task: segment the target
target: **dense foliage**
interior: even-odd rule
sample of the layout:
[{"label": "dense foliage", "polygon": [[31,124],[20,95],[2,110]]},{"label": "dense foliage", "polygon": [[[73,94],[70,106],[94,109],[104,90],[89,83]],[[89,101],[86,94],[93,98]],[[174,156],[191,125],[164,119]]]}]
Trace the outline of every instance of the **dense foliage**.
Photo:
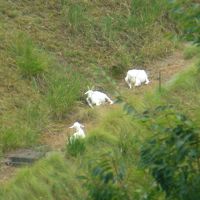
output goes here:
[{"label": "dense foliage", "polygon": [[91,162],[89,166],[89,175],[80,177],[85,180],[85,182],[84,186],[88,189],[89,193],[89,197],[90,196],[92,200],[111,200],[130,199],[128,195],[127,187],[125,186],[126,184],[126,172],[123,163],[119,164],[115,158],[111,153],[106,154],[102,155],[97,159],[92,161]]},{"label": "dense foliage", "polygon": [[195,43],[200,44],[200,4],[198,1],[186,0],[169,0],[169,10],[173,20],[176,25],[179,32],[180,33],[181,33],[184,38]]},{"label": "dense foliage", "polygon": [[149,115],[145,114],[148,119],[146,122],[153,133],[153,135],[144,145],[142,149],[141,154],[142,164],[149,169],[156,181],[160,184],[162,188],[166,193],[168,197],[176,198],[182,200],[195,200],[200,199],[200,192],[199,188],[200,182],[200,139],[199,130],[192,121],[188,119],[185,115],[179,113],[175,113],[173,109],[165,110],[165,107],[159,107],[155,110]]}]

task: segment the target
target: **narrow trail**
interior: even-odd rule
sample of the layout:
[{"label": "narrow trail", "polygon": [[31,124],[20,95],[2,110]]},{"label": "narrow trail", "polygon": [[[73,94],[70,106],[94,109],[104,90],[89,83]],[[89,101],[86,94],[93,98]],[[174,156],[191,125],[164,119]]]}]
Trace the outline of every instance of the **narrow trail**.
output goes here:
[{"label": "narrow trail", "polygon": [[[145,92],[150,90],[158,86],[159,81],[158,80],[158,72],[161,71],[162,79],[162,83],[167,82],[174,75],[181,71],[185,68],[189,66],[191,62],[190,60],[185,60],[183,56],[183,52],[179,51],[175,51],[174,53],[170,55],[163,59],[157,61],[148,66],[147,70],[149,73],[150,84],[148,85],[142,86],[138,88],[133,88],[132,90],[128,89],[128,88],[124,81],[119,82],[119,90],[123,91],[131,93],[131,92],[135,95],[141,95]],[[90,131],[94,127],[96,123],[98,123],[95,119],[91,121],[91,117],[84,115],[80,113],[87,112],[90,108],[85,104],[78,106],[70,117],[64,121],[52,124],[50,124],[41,138],[41,145],[47,145],[52,150],[58,151],[63,149],[65,147],[67,138],[67,137],[74,132],[68,127],[75,121],[80,120],[85,125],[86,129],[86,133]],[[4,183],[16,174],[18,168],[9,166],[3,164],[0,168],[0,184]],[[102,112],[107,112],[112,109],[117,105],[113,105],[108,107],[104,106],[95,108],[99,115]],[[89,116],[89,111],[88,114]]]}]

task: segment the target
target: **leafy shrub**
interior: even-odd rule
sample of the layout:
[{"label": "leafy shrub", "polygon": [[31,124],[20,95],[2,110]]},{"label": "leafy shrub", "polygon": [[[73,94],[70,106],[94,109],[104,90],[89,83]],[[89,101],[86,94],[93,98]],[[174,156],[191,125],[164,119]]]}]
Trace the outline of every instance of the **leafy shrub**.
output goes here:
[{"label": "leafy shrub", "polygon": [[122,166],[118,166],[116,162],[110,153],[108,154],[103,154],[94,164],[89,166],[89,173],[87,176],[83,176],[81,177],[85,182],[84,186],[88,189],[89,195],[90,196],[92,200],[117,200],[124,199],[128,200],[129,198],[126,189],[124,181],[125,174],[125,170]]},{"label": "leafy shrub", "polygon": [[[108,130],[105,130],[100,127],[96,128],[89,132],[89,133],[86,140],[87,145],[89,153],[90,149],[94,149],[91,151],[96,152],[107,152],[107,151],[112,149],[115,148],[115,147],[117,143],[117,137],[112,135],[111,134]],[[93,148],[94,146],[95,148],[95,149]],[[93,156],[93,154],[90,155]]]},{"label": "leafy shrub", "polygon": [[17,66],[19,67],[24,75],[28,77],[36,76],[40,74],[46,70],[48,66],[48,60],[45,54],[33,44],[32,40],[24,34],[19,34],[15,39],[14,44],[12,44],[11,49],[15,57]]},{"label": "leafy shrub", "polygon": [[129,130],[125,128],[120,130],[119,136],[118,147],[124,159],[126,159],[133,163],[138,157],[139,151],[138,152],[139,146],[139,140],[136,135],[133,134],[130,130],[128,131]]},{"label": "leafy shrub", "polygon": [[149,169],[152,175],[166,193],[168,197],[170,197],[182,200],[195,200],[200,199],[200,193],[199,189],[200,179],[200,165],[199,158],[200,154],[199,135],[199,130],[195,126],[185,115],[174,112],[170,108],[169,110],[164,107],[158,107],[152,114],[148,115],[149,119],[147,120],[148,126],[154,134],[144,145],[141,152],[141,159],[143,166]]},{"label": "leafy shrub", "polygon": [[133,165],[127,164],[121,155],[117,153],[107,151],[108,152],[97,154],[95,158],[89,160],[88,170],[84,176],[78,177],[83,180],[83,186],[87,189],[88,193],[88,199],[95,200],[118,200],[123,199],[130,200],[134,199],[139,200],[155,200],[160,199],[162,194],[156,190],[156,185],[149,176],[139,169]]},{"label": "leafy shrub", "polygon": [[72,156],[77,157],[75,156],[81,155],[85,152],[86,146],[85,147],[85,142],[84,140],[80,138],[81,139],[77,139],[67,140],[70,142],[66,145],[66,149],[67,153],[68,153]]}]

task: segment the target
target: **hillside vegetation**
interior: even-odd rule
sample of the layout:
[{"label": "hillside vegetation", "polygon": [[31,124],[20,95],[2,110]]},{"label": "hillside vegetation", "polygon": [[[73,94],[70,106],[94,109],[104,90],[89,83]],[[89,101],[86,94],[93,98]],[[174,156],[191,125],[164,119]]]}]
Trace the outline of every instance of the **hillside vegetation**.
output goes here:
[{"label": "hillside vegetation", "polygon": [[[199,47],[195,45],[188,45],[183,52],[185,59],[192,59],[192,65],[164,85],[160,91],[152,87],[147,90],[140,89],[141,94],[125,89],[121,82],[127,70],[138,64],[144,69],[150,70],[149,66],[157,60],[164,58],[186,45],[181,44],[181,40],[186,39],[199,43],[198,29],[191,29],[198,19],[199,5],[192,1],[177,1],[173,5],[164,0],[124,0],[97,1],[87,0],[78,1],[68,0],[31,1],[25,0],[16,1],[12,0],[6,1],[0,0],[0,36],[1,40],[0,49],[0,91],[1,95],[0,106],[0,148],[2,155],[7,152],[18,148],[31,147],[35,148],[42,143],[42,137],[47,130],[51,132],[52,124],[56,122],[71,123],[72,120],[81,120],[89,125],[86,139],[76,141],[63,147],[58,151],[50,151],[46,157],[29,167],[23,167],[16,172],[15,176],[6,182],[1,184],[0,193],[0,199],[17,200],[38,199],[47,200],[116,200],[120,199],[129,200],[196,200],[200,198],[199,187],[200,181],[199,140],[200,98]],[[92,85],[108,93],[118,100],[115,105],[92,110],[86,107],[84,92]],[[186,10],[188,21],[178,15]],[[195,20],[190,19],[194,13]]]},{"label": "hillside vegetation", "polygon": [[102,68],[109,75],[122,78],[125,74],[126,70],[134,65],[139,64],[145,69],[151,61],[164,56],[173,50],[174,42],[170,41],[166,36],[170,35],[173,30],[172,26],[163,15],[167,9],[165,1],[150,1],[144,4],[144,1],[94,1],[46,1],[44,2],[39,0],[31,1],[22,0],[18,1],[2,1],[0,3],[0,10],[1,20],[0,24],[1,46],[1,84],[0,88],[1,94],[1,100],[0,104],[1,110],[1,149],[3,152],[20,147],[31,146],[37,143],[40,135],[51,121],[65,119],[73,108],[80,101],[84,104],[83,95],[87,85],[107,90],[112,88],[101,72]]}]

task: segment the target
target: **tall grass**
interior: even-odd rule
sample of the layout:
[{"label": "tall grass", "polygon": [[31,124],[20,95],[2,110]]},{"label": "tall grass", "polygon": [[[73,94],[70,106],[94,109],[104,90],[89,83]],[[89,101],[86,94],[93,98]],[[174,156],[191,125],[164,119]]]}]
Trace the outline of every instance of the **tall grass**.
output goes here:
[{"label": "tall grass", "polygon": [[13,182],[11,182],[1,187],[0,192],[0,199],[19,200],[24,200],[31,199],[29,200],[43,199],[54,200],[54,199],[58,200],[69,199],[74,200],[78,200],[85,199],[85,191],[81,188],[80,183],[75,177],[76,168],[73,163],[67,163],[60,154],[53,154],[44,160],[37,163],[34,167],[30,168],[26,168],[20,171]]},{"label": "tall grass", "polygon": [[70,140],[70,136],[68,139],[68,141],[66,145],[66,155],[70,155],[75,157],[83,155],[83,152],[84,154],[86,148],[85,141],[83,139],[79,138],[74,138]]},{"label": "tall grass", "polygon": [[34,131],[36,130],[29,129],[31,128],[26,126],[28,125],[22,125],[21,123],[21,127],[15,126],[7,128],[2,128],[0,129],[1,133],[0,140],[1,138],[1,151],[5,152],[11,150],[18,148],[21,148],[35,145],[38,138],[37,132]]},{"label": "tall grass", "polygon": [[128,19],[128,25],[133,28],[138,28],[142,29],[146,26],[150,26],[156,22],[156,18],[157,19],[162,16],[163,12],[164,11],[166,10],[167,2],[165,1],[156,1],[135,0],[131,0],[130,13],[131,13]]},{"label": "tall grass", "polygon": [[80,3],[74,2],[68,1],[70,2],[65,2],[64,1],[62,10],[64,21],[64,23],[69,27],[73,34],[74,32],[77,33],[83,32],[81,33],[84,34],[85,29],[87,25],[87,20],[85,10],[85,5],[84,3]]},{"label": "tall grass", "polygon": [[24,75],[29,77],[36,76],[44,72],[48,67],[48,61],[47,56],[45,56],[44,52],[36,47],[33,42],[28,36],[23,33],[21,33],[14,39],[11,46],[11,50],[15,57],[17,66],[18,66]]},{"label": "tall grass", "polygon": [[15,114],[8,114],[1,118],[1,125],[2,123],[0,130],[1,134],[0,135],[0,146],[2,151],[5,152],[13,149],[31,146],[33,146],[38,143],[38,141],[42,132],[49,121],[48,112],[48,108],[40,103],[36,102],[35,103],[29,102],[20,110],[17,110]]},{"label": "tall grass", "polygon": [[80,98],[82,94],[83,89],[85,86],[86,82],[82,76],[80,75],[78,71],[70,67],[66,68],[66,70],[60,69],[61,71],[58,70],[57,72],[53,70],[56,73],[52,73],[49,78],[49,86],[46,97],[46,100],[50,108],[50,111],[55,118],[60,119],[61,119],[67,115],[77,100],[80,100]]},{"label": "tall grass", "polygon": [[107,41],[110,42],[114,40],[115,32],[113,26],[113,20],[111,16],[105,16],[104,18],[103,16],[101,23],[100,21],[100,26],[102,31],[102,35],[105,40],[109,40]]}]

